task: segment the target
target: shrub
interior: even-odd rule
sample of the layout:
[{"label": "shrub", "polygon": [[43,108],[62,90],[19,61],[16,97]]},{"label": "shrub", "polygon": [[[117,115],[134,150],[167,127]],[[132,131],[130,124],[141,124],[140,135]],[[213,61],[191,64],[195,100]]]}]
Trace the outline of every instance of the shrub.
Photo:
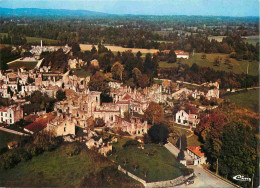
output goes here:
[{"label": "shrub", "polygon": [[182,168],[183,177],[184,176],[185,176],[189,175],[194,172],[194,170],[190,168]]},{"label": "shrub", "polygon": [[67,146],[66,149],[66,154],[71,157],[71,156],[78,155],[80,152],[80,147],[78,145],[74,144],[71,144]]},{"label": "shrub", "polygon": [[130,140],[126,141],[126,142],[123,146],[123,148],[125,148],[129,146],[138,146],[141,144],[136,140]]},{"label": "shrub", "polygon": [[20,162],[21,160],[17,154],[17,153],[13,151],[11,151],[4,153],[1,157],[0,162],[1,160],[1,167],[5,169],[9,169],[12,168]]}]

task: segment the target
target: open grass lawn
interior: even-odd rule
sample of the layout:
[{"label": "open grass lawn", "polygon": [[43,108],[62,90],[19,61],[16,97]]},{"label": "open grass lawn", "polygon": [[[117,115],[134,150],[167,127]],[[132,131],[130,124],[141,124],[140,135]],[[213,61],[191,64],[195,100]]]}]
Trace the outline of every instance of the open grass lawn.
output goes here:
[{"label": "open grass lawn", "polygon": [[258,41],[259,43],[259,35],[255,35],[251,36],[243,37],[246,38],[245,41],[246,42],[250,43],[248,44],[256,45],[257,43]]},{"label": "open grass lawn", "polygon": [[[180,128],[182,125],[176,125],[172,128],[175,130],[179,132],[181,136],[182,135],[185,134],[187,136],[192,134],[193,133],[189,130],[187,130]],[[185,128],[184,125],[183,127]]]},{"label": "open grass lawn", "polygon": [[9,69],[17,69],[24,66],[28,69],[29,69],[29,70],[34,68],[37,64],[39,62],[35,61],[27,61],[29,62],[21,61],[18,61],[8,64]]},{"label": "open grass lawn", "polygon": [[[74,187],[78,186],[85,177],[92,173],[97,173],[106,167],[112,167],[114,164],[105,158],[94,152],[86,149],[82,149],[79,155],[74,156],[70,157],[65,153],[66,145],[63,145],[54,151],[50,152],[46,152],[36,157],[34,157],[29,161],[18,164],[17,166],[11,169],[7,170],[0,170],[0,186],[3,187],[69,187]],[[117,180],[121,183],[127,180],[128,186],[132,186],[128,182],[131,182],[135,185],[140,183],[134,181],[129,177],[120,173]]]},{"label": "open grass lawn", "polygon": [[203,144],[199,141],[197,134],[196,136],[195,134],[191,136],[192,137],[187,138],[187,146],[199,146]]},{"label": "open grass lawn", "polygon": [[255,112],[259,112],[259,89],[253,89],[243,92],[239,93],[235,93],[228,95],[223,98],[227,99],[231,100],[229,101],[241,108],[247,108],[253,110]]},{"label": "open grass lawn", "polygon": [[[127,139],[122,139],[116,144],[114,146],[117,152],[110,157],[114,160],[124,168],[141,178],[149,182],[164,180],[168,180],[173,179],[182,175],[181,167],[182,166],[177,160],[165,147],[153,144],[145,145],[145,149],[141,149],[136,146],[130,146],[123,148],[122,146]],[[147,153],[148,150],[152,150],[156,153],[152,156],[148,156]],[[133,164],[137,163],[139,166],[137,170],[134,170]],[[148,170],[147,178],[145,176],[144,170]],[[127,159],[128,161],[126,165],[124,165],[124,159]]]},{"label": "open grass lawn", "polygon": [[43,45],[58,45],[58,40],[49,39],[45,38],[30,37],[26,37],[27,43],[35,43],[33,44],[38,43],[40,46],[41,40],[43,41]]},{"label": "open grass lawn", "polygon": [[21,136],[14,134],[3,131],[0,130],[0,150],[6,147],[7,147],[7,145],[9,142],[19,140]]},{"label": "open grass lawn", "polygon": [[[41,42],[42,39],[44,45],[58,45],[58,40],[49,39],[45,38],[31,37],[26,37],[27,43],[31,43],[36,44],[37,42],[39,46]],[[0,33],[1,38],[5,36],[7,37],[8,35],[8,33]]]},{"label": "open grass lawn", "polygon": [[[249,72],[247,72],[251,75],[258,75],[259,71],[259,65],[258,61],[254,61],[250,62],[246,60],[243,60],[239,61],[235,59],[231,58],[229,58],[233,67],[232,69],[228,69],[228,66],[224,64],[224,61],[227,56],[228,58],[228,54],[222,54],[218,53],[210,54],[204,54],[206,55],[206,59],[201,59],[201,55],[205,53],[196,53],[195,52],[194,57],[190,56],[190,59],[184,59],[182,60],[182,64],[187,64],[190,66],[194,63],[195,63],[199,66],[208,67],[212,68],[216,70],[229,72],[231,71],[238,74],[245,73],[246,74],[248,62],[249,64]],[[176,67],[179,65],[176,63],[159,62],[159,67],[163,68],[167,68]],[[220,58],[221,56],[223,60],[218,67],[213,65],[214,60],[219,56]]]},{"label": "open grass lawn", "polygon": [[76,77],[84,78],[88,76],[91,76],[91,73],[90,72],[83,69],[73,69],[72,72],[72,74],[78,76]]}]

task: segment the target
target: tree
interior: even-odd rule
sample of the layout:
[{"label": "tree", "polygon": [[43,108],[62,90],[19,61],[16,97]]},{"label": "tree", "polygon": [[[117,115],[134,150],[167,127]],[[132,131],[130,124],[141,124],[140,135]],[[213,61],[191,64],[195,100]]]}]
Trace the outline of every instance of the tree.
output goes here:
[{"label": "tree", "polygon": [[72,49],[73,55],[76,55],[79,51],[80,53],[81,48],[80,50],[80,47],[78,43],[73,43],[72,45]]},{"label": "tree", "polygon": [[168,136],[169,138],[169,132],[167,127],[163,124],[157,124],[153,125],[148,131],[148,134],[151,139],[152,142],[157,144],[160,143],[164,143],[164,145],[167,141]]},{"label": "tree", "polygon": [[142,171],[145,178],[147,178],[149,171],[147,168],[143,168]]},{"label": "tree", "polygon": [[95,46],[93,44],[92,46],[91,53],[93,54],[97,53],[97,50]]},{"label": "tree", "polygon": [[214,62],[214,66],[220,66],[221,58],[219,56],[215,58]]},{"label": "tree", "polygon": [[[219,173],[230,179],[236,174],[242,174],[248,177],[252,178],[257,176],[258,170],[257,168],[258,164],[258,156],[257,152],[258,148],[257,146],[258,138],[257,132],[249,126],[251,125],[244,124],[240,122],[232,122],[224,126],[223,133],[221,138],[222,146],[220,150],[219,165]],[[251,182],[235,182],[244,187],[250,187]]]},{"label": "tree", "polygon": [[133,165],[134,171],[136,171],[139,167],[139,165],[136,161]]},{"label": "tree", "polygon": [[137,68],[135,67],[132,72],[133,74],[133,76],[135,80],[136,81],[140,80],[139,79],[142,75],[141,71]]},{"label": "tree", "polygon": [[164,119],[164,111],[162,107],[162,106],[157,103],[153,102],[151,102],[146,110],[144,114],[144,119],[148,120],[149,122],[153,124],[157,124],[161,123]]},{"label": "tree", "polygon": [[89,83],[88,84],[89,89],[92,91],[99,91],[106,94],[110,91],[109,90],[108,84],[105,77],[103,73],[99,72],[96,72],[91,78]]},{"label": "tree", "polygon": [[65,91],[59,90],[58,90],[56,94],[56,98],[58,101],[62,101],[62,100],[66,99],[66,95]]},{"label": "tree", "polygon": [[139,50],[136,54],[136,56],[138,59],[141,58],[142,54]]},{"label": "tree", "polygon": [[195,73],[198,73],[199,69],[198,65],[195,63],[193,63],[190,69],[192,71]]},{"label": "tree", "polygon": [[173,49],[171,50],[170,51],[168,55],[168,63],[175,63],[177,60],[177,56],[174,50]]},{"label": "tree", "polygon": [[179,161],[182,160],[184,160],[185,157],[184,152],[185,151],[181,150],[180,151],[177,158]]},{"label": "tree", "polygon": [[177,142],[177,148],[178,146],[180,150],[186,150],[187,146],[187,138],[185,134],[182,134],[181,137],[180,136]]},{"label": "tree", "polygon": [[150,82],[149,77],[145,74],[144,74],[140,76],[138,80],[138,83],[141,88],[144,88],[148,86]]},{"label": "tree", "polygon": [[75,155],[78,155],[80,152],[80,147],[78,145],[74,144],[71,144],[67,146],[66,149],[66,154],[71,157]]},{"label": "tree", "polygon": [[114,79],[118,79],[119,81],[119,78],[122,82],[122,74],[124,69],[123,65],[118,62],[117,62],[113,64],[111,70],[112,74]]}]

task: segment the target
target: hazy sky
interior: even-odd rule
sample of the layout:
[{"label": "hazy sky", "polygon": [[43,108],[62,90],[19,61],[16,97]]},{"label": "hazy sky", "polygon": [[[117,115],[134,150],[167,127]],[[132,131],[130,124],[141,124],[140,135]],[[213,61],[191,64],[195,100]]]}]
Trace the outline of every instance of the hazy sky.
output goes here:
[{"label": "hazy sky", "polygon": [[0,0],[0,7],[11,8],[27,8],[60,9],[73,9],[75,10],[80,9],[96,11],[110,13],[118,14],[122,14],[163,15],[210,15],[233,16],[259,16],[259,0]]}]

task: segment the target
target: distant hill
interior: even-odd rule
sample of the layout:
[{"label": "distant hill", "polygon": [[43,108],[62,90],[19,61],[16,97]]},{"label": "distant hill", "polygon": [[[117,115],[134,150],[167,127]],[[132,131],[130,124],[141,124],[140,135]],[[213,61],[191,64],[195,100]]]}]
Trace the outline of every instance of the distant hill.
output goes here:
[{"label": "distant hill", "polygon": [[99,12],[84,10],[75,10],[55,9],[48,9],[28,8],[20,8],[16,9],[4,8],[0,8],[0,16],[3,17],[15,16],[22,17],[26,16],[27,17],[107,17],[112,16],[114,15],[110,14]]}]

